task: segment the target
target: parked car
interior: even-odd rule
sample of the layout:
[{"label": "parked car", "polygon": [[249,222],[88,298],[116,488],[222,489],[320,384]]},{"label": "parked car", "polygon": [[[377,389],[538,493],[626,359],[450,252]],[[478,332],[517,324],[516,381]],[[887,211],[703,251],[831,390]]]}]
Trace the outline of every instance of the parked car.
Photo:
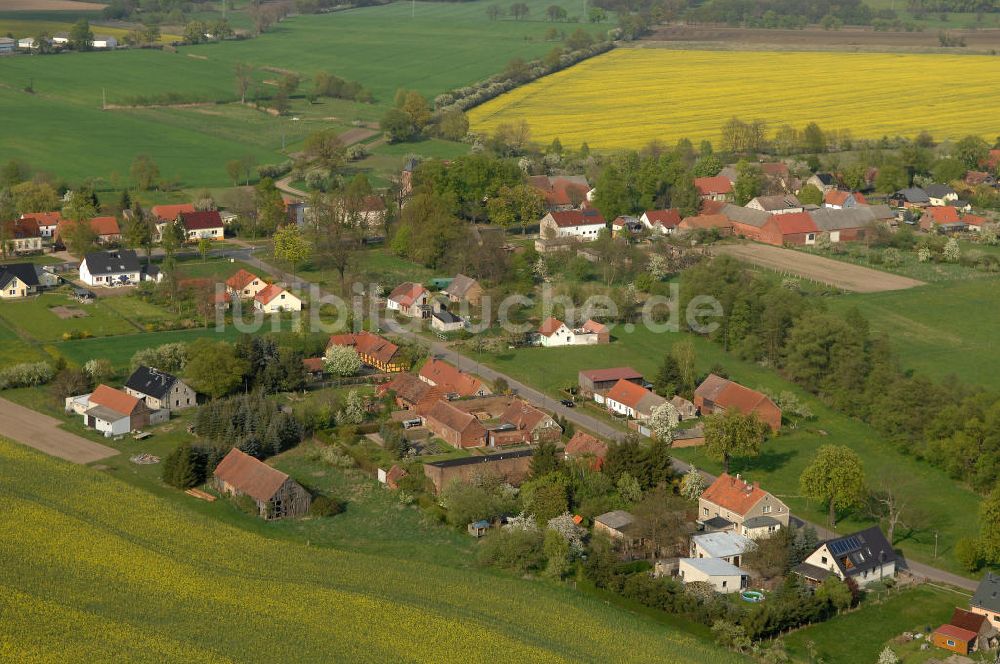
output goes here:
[{"label": "parked car", "polygon": [[572,408],[575,407],[575,402],[569,399],[564,399],[559,402],[563,405],[568,408]]}]

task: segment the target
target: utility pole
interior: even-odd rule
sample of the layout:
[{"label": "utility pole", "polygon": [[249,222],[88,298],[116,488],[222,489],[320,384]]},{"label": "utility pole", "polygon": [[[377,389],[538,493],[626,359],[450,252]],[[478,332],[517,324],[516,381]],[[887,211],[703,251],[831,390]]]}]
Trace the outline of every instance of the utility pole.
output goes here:
[{"label": "utility pole", "polygon": [[106,88],[102,88],[102,110],[106,110]]},{"label": "utility pole", "polygon": [[935,530],[935,539],[934,556],[935,560],[938,556],[938,541],[939,531]]}]

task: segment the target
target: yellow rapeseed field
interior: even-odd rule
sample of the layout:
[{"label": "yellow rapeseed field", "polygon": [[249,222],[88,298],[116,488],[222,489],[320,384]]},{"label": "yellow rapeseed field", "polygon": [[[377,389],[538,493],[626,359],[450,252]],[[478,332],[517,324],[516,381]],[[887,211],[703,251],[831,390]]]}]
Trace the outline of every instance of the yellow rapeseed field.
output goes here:
[{"label": "yellow rapeseed field", "polygon": [[491,662],[653,661],[671,663],[740,661],[736,656],[663,625],[542,582],[530,582],[480,571],[417,563],[408,559],[362,554],[263,537],[217,521],[94,470],[55,460],[0,439],[0,501],[4,506],[0,538],[0,662],[332,662],[336,661]]},{"label": "yellow rapeseed field", "polygon": [[990,139],[1000,133],[997,109],[1000,105],[1000,58],[987,56],[804,52],[735,52],[621,48],[516,89],[469,112],[473,131],[490,133],[499,123],[527,120],[534,140],[545,144],[557,137],[566,147],[576,147],[585,141],[593,148],[638,148],[655,139],[671,143],[686,137],[696,143],[704,138],[718,144],[723,124],[734,115],[744,120],[766,119],[770,133],[786,122],[799,129],[814,121],[826,130],[850,130],[855,139],[914,134],[926,129],[939,139],[979,134]]}]

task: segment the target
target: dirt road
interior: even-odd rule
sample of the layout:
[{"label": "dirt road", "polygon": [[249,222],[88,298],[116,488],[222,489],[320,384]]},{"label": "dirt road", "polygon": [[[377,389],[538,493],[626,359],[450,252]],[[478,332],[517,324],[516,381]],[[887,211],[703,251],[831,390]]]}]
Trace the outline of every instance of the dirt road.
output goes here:
[{"label": "dirt road", "polygon": [[117,450],[86,439],[59,428],[60,421],[0,397],[0,433],[20,443],[46,453],[75,463],[86,464],[119,454]]},{"label": "dirt road", "polygon": [[907,289],[925,284],[917,280],[798,251],[760,244],[742,244],[738,245],[719,245],[711,247],[711,254],[727,254],[756,266],[780,272],[785,272],[854,292],[867,293]]}]

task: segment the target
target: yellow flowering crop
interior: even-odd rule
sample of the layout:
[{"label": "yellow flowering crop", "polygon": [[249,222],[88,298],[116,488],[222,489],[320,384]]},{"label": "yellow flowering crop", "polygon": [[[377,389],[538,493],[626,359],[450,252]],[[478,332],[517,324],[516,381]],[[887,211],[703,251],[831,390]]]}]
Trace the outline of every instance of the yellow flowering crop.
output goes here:
[{"label": "yellow flowering crop", "polygon": [[655,139],[671,144],[682,138],[719,142],[722,125],[734,116],[746,121],[762,119],[768,122],[769,136],[783,123],[799,129],[813,121],[825,130],[849,130],[855,139],[898,135],[913,136],[926,129],[938,140],[976,134],[991,138],[1000,132],[996,110],[1000,104],[1000,57],[963,55],[802,52],[748,52],[621,48],[516,89],[470,111],[472,131],[489,133],[500,123],[523,120],[530,124],[532,139],[545,145],[557,136],[564,146],[576,148],[585,141],[593,148],[638,148]]}]

